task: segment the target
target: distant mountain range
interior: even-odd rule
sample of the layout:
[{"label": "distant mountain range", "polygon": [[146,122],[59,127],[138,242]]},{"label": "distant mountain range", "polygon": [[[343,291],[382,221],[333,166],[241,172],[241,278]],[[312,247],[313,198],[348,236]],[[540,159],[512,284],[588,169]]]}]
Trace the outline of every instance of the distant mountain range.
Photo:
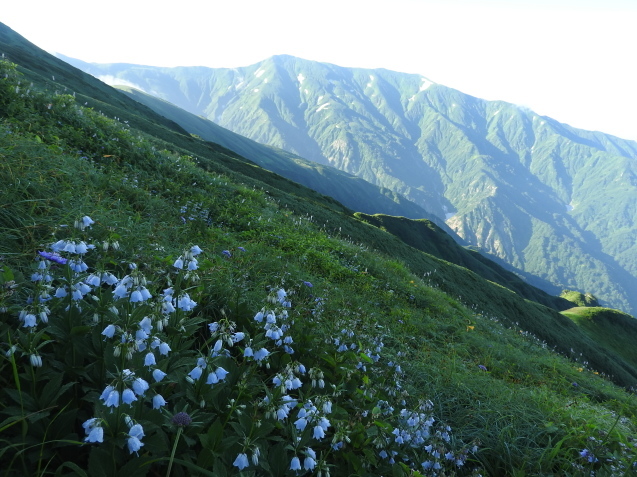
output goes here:
[{"label": "distant mountain range", "polygon": [[[137,88],[257,142],[273,146],[323,165],[330,165],[392,192],[391,201],[398,204],[401,195],[444,222],[465,240],[551,294],[567,288],[594,293],[603,304],[637,314],[637,164],[637,143],[597,132],[581,131],[506,102],[482,100],[433,82],[422,76],[389,71],[346,68],[279,55],[242,69],[215,69],[200,67],[165,68],[124,64],[90,64],[64,57],[65,61],[95,76]],[[197,134],[195,127],[179,124],[191,133]],[[179,123],[172,112],[165,115]],[[389,214],[415,216],[394,211]]]}]

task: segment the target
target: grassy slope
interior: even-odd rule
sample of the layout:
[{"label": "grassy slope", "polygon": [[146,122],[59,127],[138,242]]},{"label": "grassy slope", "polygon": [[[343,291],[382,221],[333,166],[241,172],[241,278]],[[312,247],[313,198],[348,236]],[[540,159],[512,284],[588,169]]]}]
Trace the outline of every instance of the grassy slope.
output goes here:
[{"label": "grassy slope", "polygon": [[637,321],[631,316],[616,310],[600,307],[575,307],[561,312],[580,326],[582,330],[597,342],[609,349],[613,350],[633,366],[637,366],[637,348],[635,344],[635,337],[637,333]]},{"label": "grassy slope", "polygon": [[[389,348],[409,351],[410,393],[432,399],[441,417],[452,425],[457,437],[465,440],[480,439],[483,449],[480,459],[492,476],[522,469],[535,474],[569,468],[569,459],[576,459],[586,433],[595,428],[608,431],[612,426],[609,410],[634,418],[635,408],[617,387],[589,372],[578,372],[577,366],[552,352],[522,331],[526,329],[564,351],[582,352],[592,368],[608,373],[618,383],[631,386],[636,380],[635,368],[585,335],[577,326],[560,314],[487,281],[473,273],[410,247],[391,234],[351,218],[349,211],[336,203],[231,155],[228,151],[181,136],[183,145],[190,144],[197,150],[197,162],[168,154],[157,154],[157,163],[131,162],[127,155],[95,165],[74,153],[78,145],[61,148],[48,144],[50,137],[12,134],[3,126],[0,145],[2,184],[6,184],[0,218],[3,235],[2,250],[18,268],[26,265],[34,249],[48,240],[55,227],[86,210],[99,212],[99,219],[127,238],[127,246],[148,260],[154,255],[149,240],[174,253],[183,240],[196,240],[212,251],[243,244],[254,251],[256,276],[303,277],[330,295],[328,312],[357,321],[378,322],[386,334]],[[201,203],[214,224],[198,221],[180,227],[180,205]],[[232,270],[221,271],[213,299],[223,300],[232,293]],[[157,151],[162,147],[179,152],[182,147],[154,140]],[[139,125],[151,125],[151,121],[139,118]],[[486,365],[488,372],[479,371],[477,364]],[[167,128],[159,136],[166,138]]]},{"label": "grassy slope", "polygon": [[[75,91],[81,105],[85,94],[95,94],[97,99],[87,98],[89,105],[109,116],[124,118],[133,126],[148,134],[160,138],[172,149],[198,157],[198,163],[204,170],[228,175],[236,181],[264,189],[282,205],[300,215],[312,216],[315,223],[321,224],[329,231],[358,243],[368,244],[382,253],[406,263],[415,274],[422,276],[427,274],[431,284],[486,315],[497,317],[510,326],[515,326],[532,333],[564,353],[572,349],[585,355],[593,367],[611,375],[618,383],[629,386],[637,381],[637,371],[627,364],[613,352],[597,344],[556,311],[522,298],[503,286],[490,282],[463,268],[418,251],[392,235],[353,219],[351,211],[336,201],[259,167],[221,146],[196,139],[184,134],[179,126],[88,75],[76,70],[24,40],[10,30],[0,29],[0,40],[5,41],[9,36],[10,43],[1,47],[13,55],[20,54],[35,71],[26,76],[37,79],[49,70],[57,72],[56,81],[62,77],[69,80],[68,92]],[[63,89],[63,85],[55,84],[57,90]]]}]

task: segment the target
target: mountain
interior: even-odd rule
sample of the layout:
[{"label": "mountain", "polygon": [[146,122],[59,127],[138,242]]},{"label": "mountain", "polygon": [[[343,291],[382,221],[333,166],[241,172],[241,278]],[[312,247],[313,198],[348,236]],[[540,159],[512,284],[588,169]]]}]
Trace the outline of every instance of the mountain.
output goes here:
[{"label": "mountain", "polygon": [[465,241],[496,258],[524,278],[554,294],[565,288],[593,293],[602,303],[633,313],[637,312],[637,226],[634,212],[637,208],[637,143],[601,133],[578,130],[509,103],[482,100],[432,82],[419,75],[343,67],[279,55],[248,67],[229,69],[194,67],[164,68],[123,64],[95,65],[68,60],[97,77],[110,76],[256,141],[283,149],[321,164],[330,165],[392,190],[440,217]]},{"label": "mountain", "polygon": [[163,116],[177,123],[190,133],[227,148],[254,162],[262,167],[308,187],[322,194],[332,197],[353,210],[370,213],[381,213],[418,219],[424,218],[434,221],[448,233],[462,241],[442,220],[388,188],[376,186],[362,179],[329,166],[317,164],[280,149],[261,144],[232,132],[204,118],[192,114],[168,102],[128,86],[117,86],[117,88],[131,98],[147,106]]}]

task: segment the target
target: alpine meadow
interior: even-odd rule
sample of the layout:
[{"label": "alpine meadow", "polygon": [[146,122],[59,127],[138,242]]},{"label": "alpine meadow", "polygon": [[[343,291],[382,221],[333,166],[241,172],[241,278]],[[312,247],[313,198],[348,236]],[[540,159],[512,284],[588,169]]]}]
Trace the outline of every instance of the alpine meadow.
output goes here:
[{"label": "alpine meadow", "polygon": [[[635,307],[635,142],[574,129],[511,105],[480,100],[413,76],[381,70],[356,70],[280,56],[240,70],[170,69],[124,65],[91,65],[50,55],[0,23],[0,468],[7,477],[20,476],[502,476],[628,476],[637,474],[637,368]],[[90,74],[120,76],[129,86],[113,89]]]}]

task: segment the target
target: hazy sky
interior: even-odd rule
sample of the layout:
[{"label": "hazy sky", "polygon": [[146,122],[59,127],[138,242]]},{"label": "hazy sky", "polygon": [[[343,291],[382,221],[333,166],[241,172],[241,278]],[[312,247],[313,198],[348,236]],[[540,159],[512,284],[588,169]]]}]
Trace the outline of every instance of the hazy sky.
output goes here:
[{"label": "hazy sky", "polygon": [[89,62],[125,62],[160,66],[199,65],[214,67],[245,66],[279,53],[351,67],[381,68],[421,74],[437,82],[475,96],[512,102],[576,127],[605,132],[637,141],[637,0],[223,0],[182,0],[167,2],[152,0],[110,0],[102,3],[89,0],[6,0],[0,10],[0,20],[45,50],[54,51]]}]

